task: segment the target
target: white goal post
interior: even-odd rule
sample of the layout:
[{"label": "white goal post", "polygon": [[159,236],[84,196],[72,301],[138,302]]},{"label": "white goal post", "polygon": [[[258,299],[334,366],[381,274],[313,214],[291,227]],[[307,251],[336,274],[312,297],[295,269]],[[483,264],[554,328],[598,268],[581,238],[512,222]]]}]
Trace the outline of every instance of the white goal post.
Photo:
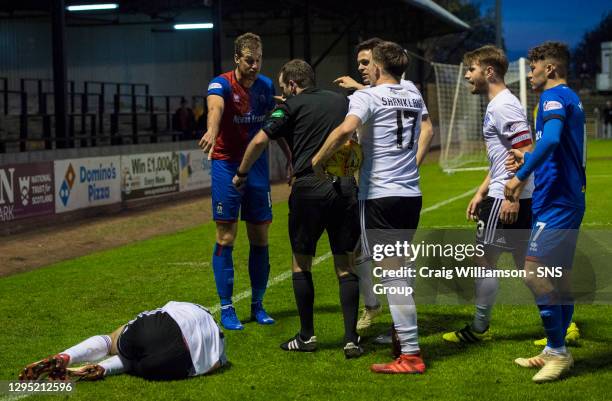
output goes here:
[{"label": "white goal post", "polygon": [[[473,95],[469,92],[467,84],[464,78],[465,73],[463,64],[456,65],[450,64],[432,63],[435,73],[438,108],[438,118],[441,150],[439,164],[444,171],[449,172],[472,170],[484,170],[488,169],[485,145],[482,135],[482,126],[484,115],[488,101],[485,96]],[[536,101],[536,96],[527,92],[527,72],[526,61],[523,57],[510,63],[505,78],[508,87],[520,100],[528,116],[528,120],[532,123],[532,111]]]}]

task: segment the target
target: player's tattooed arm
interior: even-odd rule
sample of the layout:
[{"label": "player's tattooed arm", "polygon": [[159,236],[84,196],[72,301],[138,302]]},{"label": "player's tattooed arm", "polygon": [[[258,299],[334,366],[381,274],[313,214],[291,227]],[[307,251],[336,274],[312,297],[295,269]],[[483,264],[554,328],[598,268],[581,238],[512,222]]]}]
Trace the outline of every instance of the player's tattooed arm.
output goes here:
[{"label": "player's tattooed arm", "polygon": [[341,76],[332,82],[336,84],[341,88],[352,90],[360,90],[364,88],[365,86],[359,83],[349,76]]},{"label": "player's tattooed arm", "polygon": [[488,193],[490,181],[490,174],[488,173],[473,197],[470,201],[467,208],[466,212],[466,216],[467,220],[472,221],[478,221],[478,209],[480,204],[486,197]]},{"label": "player's tattooed arm", "polygon": [[208,109],[207,124],[207,130],[199,141],[199,145],[203,152],[207,153],[211,152],[219,131],[221,119],[224,109],[224,98],[218,95],[209,95],[207,98]]},{"label": "player's tattooed arm", "polygon": [[417,166],[420,166],[424,160],[427,153],[428,153],[434,133],[433,132],[433,127],[431,121],[428,117],[428,115],[424,115],[421,124],[421,130],[418,143],[418,149],[416,157]]},{"label": "player's tattooed arm", "polygon": [[340,147],[349,140],[351,136],[362,124],[360,119],[356,115],[349,114],[342,123],[332,131],[323,145],[311,161],[313,170],[319,178],[325,178],[326,176],[324,169],[325,164]]}]

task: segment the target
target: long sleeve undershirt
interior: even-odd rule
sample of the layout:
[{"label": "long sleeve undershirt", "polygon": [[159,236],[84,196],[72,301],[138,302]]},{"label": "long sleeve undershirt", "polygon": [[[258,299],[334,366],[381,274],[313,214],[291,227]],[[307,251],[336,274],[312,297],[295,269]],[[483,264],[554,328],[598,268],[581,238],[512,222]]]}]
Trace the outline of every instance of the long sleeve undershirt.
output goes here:
[{"label": "long sleeve undershirt", "polygon": [[554,118],[545,122],[541,139],[537,143],[534,151],[524,153],[524,165],[517,171],[516,176],[520,181],[524,181],[531,174],[542,164],[555,149],[560,142],[564,122],[560,119]]}]

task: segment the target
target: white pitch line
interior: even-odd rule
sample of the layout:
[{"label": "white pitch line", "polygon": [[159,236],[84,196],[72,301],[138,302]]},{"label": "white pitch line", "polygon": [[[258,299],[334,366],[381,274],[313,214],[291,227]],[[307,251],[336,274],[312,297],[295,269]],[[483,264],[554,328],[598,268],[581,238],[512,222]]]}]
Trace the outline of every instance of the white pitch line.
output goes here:
[{"label": "white pitch line", "polygon": [[[456,196],[441,202],[440,202],[422,210],[421,215],[438,209],[457,200],[467,197],[475,193],[478,187],[475,188]],[[268,283],[268,288],[285,280],[292,276],[292,271],[286,271],[270,279]],[[234,303],[249,297],[251,294],[251,290],[245,290],[232,297]],[[313,266],[317,265],[326,260],[332,256],[331,252],[327,252],[327,253],[314,259]],[[217,313],[221,308],[220,302],[209,308],[208,308],[211,313]]]},{"label": "white pitch line", "polygon": [[168,266],[200,266],[204,267],[209,266],[209,262],[173,262],[171,263],[167,263]]},{"label": "white pitch line", "polygon": [[[292,276],[292,271],[286,271],[270,279],[267,286],[268,288],[285,280]],[[243,299],[248,298],[251,294],[251,290],[245,290],[236,295],[232,297],[234,303],[238,302]],[[327,252],[326,254],[316,257],[313,261],[312,265],[314,266],[319,264],[332,256],[332,252]],[[217,313],[221,308],[220,302],[212,307],[208,308],[211,313]]]},{"label": "white pitch line", "polygon": [[0,398],[0,401],[16,401],[21,399],[30,397],[33,394],[21,394],[17,395],[7,395]]},{"label": "white pitch line", "polygon": [[431,206],[422,210],[420,214],[424,214],[434,210],[436,210],[442,207],[455,201],[469,196],[474,194],[475,192],[479,187],[476,187],[472,189],[454,197],[438,203]]}]

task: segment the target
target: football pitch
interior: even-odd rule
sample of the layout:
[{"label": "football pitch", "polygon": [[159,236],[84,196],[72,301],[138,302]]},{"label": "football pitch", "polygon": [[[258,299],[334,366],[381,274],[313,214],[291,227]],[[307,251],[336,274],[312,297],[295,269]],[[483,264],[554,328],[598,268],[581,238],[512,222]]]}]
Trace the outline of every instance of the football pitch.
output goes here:
[{"label": "football pitch", "polygon": [[[558,382],[542,385],[533,384],[530,377],[536,372],[517,367],[512,361],[518,356],[532,356],[541,351],[531,341],[544,336],[536,306],[500,305],[494,309],[492,325],[494,341],[471,347],[453,346],[443,342],[441,332],[459,328],[471,319],[473,306],[417,305],[421,348],[428,370],[424,375],[377,375],[369,371],[370,364],[391,361],[390,348],[370,343],[374,336],[388,328],[392,320],[387,312],[364,337],[366,355],[356,360],[345,360],[342,350],[343,325],[338,298],[338,286],[325,236],[319,243],[313,274],[315,286],[315,329],[319,344],[318,351],[310,354],[283,352],[278,345],[294,335],[299,328],[290,275],[291,252],[287,231],[287,203],[274,204],[274,221],[270,230],[270,284],[265,300],[267,311],[278,321],[273,327],[247,323],[241,332],[225,331],[230,366],[217,373],[176,382],[150,382],[126,375],[111,377],[96,383],[78,383],[70,399],[105,400],[136,399],[197,400],[289,399],[382,400],[400,399],[459,400],[609,400],[612,388],[612,305],[578,305],[574,316],[582,335],[579,346],[570,348],[577,362],[570,376]],[[159,307],[171,300],[195,302],[213,308],[218,302],[210,263],[214,238],[214,222],[200,227],[59,263],[33,271],[0,279],[0,380],[15,380],[21,367],[40,358],[63,350],[92,335],[109,333],[141,312]],[[419,228],[474,228],[465,219],[465,209],[473,191],[483,178],[484,171],[462,172],[447,176],[432,159],[420,170],[424,206]],[[587,209],[582,227],[612,230],[612,210],[609,205],[612,198],[612,142],[591,140],[588,149],[587,180]],[[234,251],[236,274],[234,292],[238,317],[246,319],[249,315],[248,242],[242,225]],[[0,401],[18,398],[0,395]],[[608,252],[612,253],[612,243],[607,243]]]}]

